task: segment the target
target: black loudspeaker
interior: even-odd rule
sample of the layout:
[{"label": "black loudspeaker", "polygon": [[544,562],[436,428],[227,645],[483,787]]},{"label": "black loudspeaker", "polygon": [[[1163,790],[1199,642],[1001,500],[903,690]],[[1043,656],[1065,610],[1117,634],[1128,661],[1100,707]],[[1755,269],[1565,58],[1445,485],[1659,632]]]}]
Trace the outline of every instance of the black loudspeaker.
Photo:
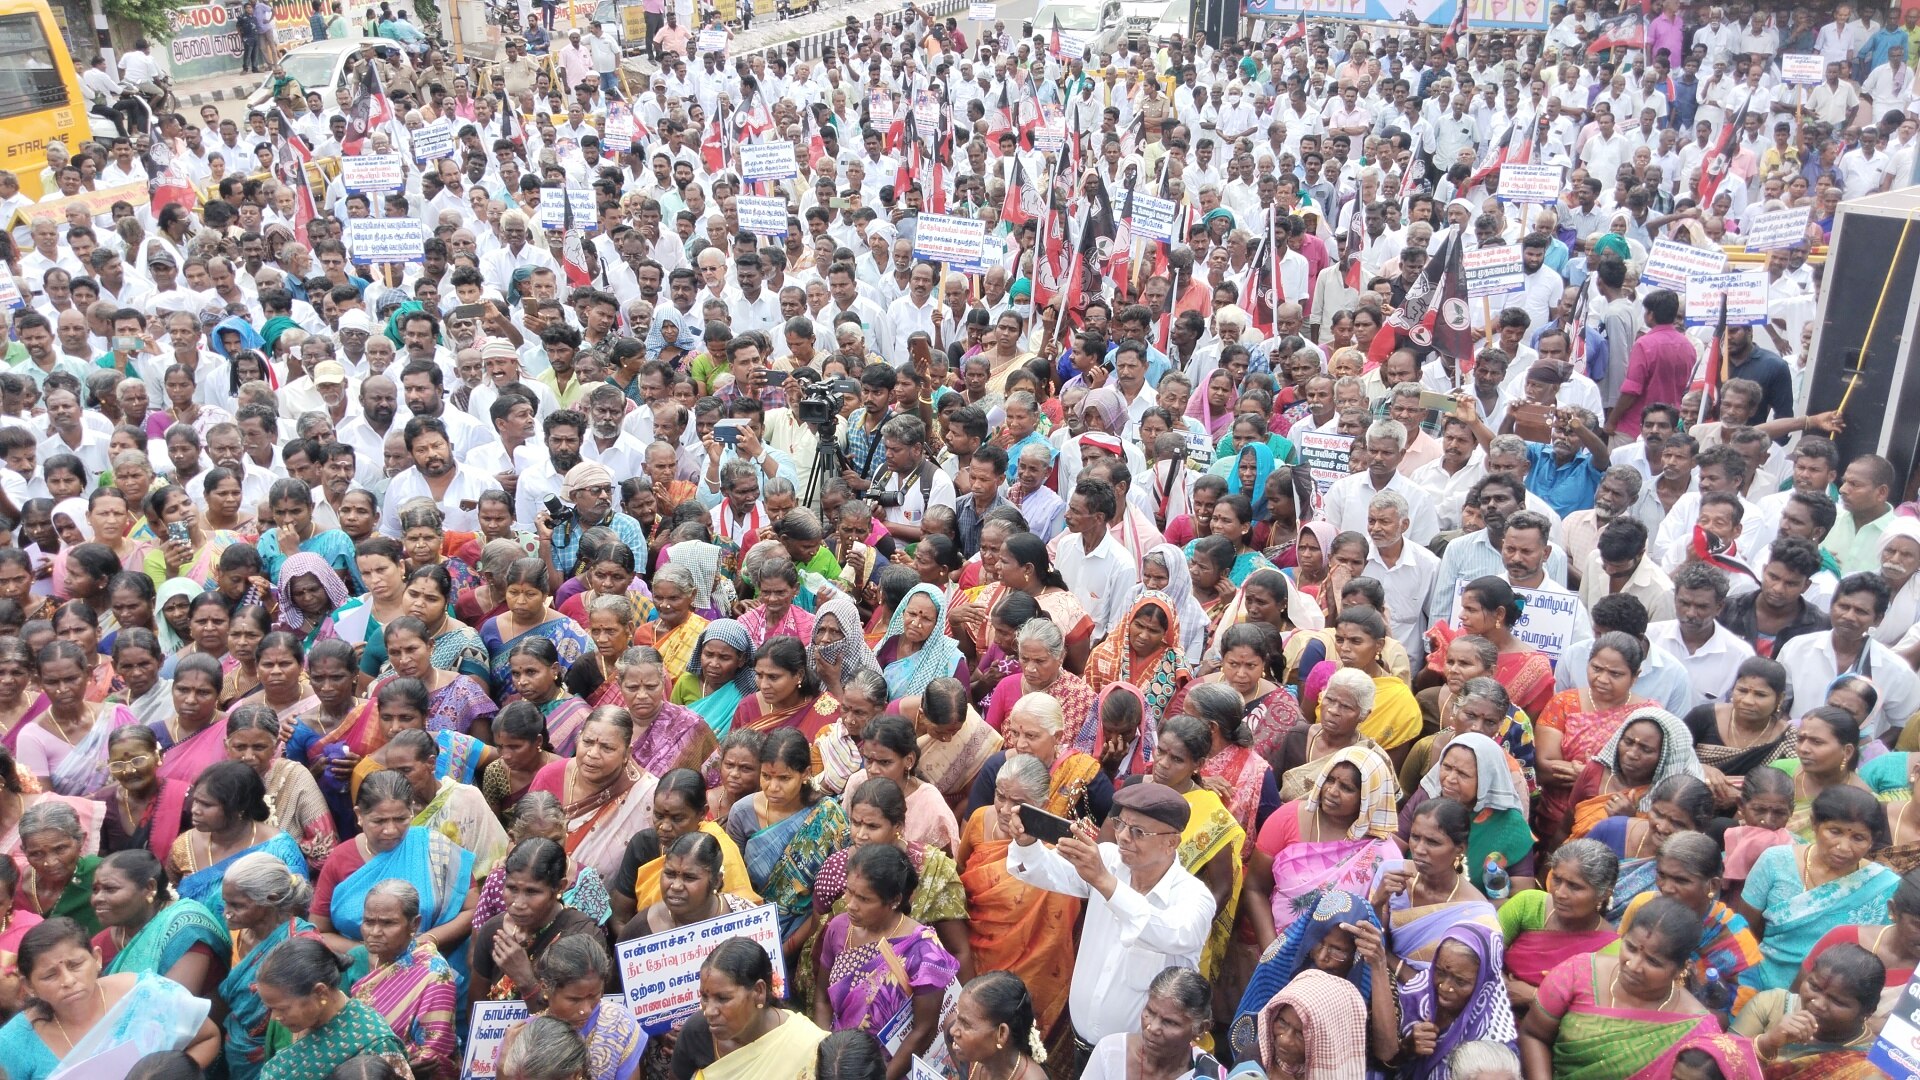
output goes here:
[{"label": "black loudspeaker", "polygon": [[1814,359],[1803,381],[1801,411],[1803,416],[1832,410],[1845,398],[1847,429],[1837,440],[1843,462],[1864,454],[1880,454],[1893,463],[1896,479],[1895,501],[1913,497],[1915,466],[1920,456],[1920,333],[1915,333],[1920,314],[1915,287],[1920,250],[1920,187],[1908,187],[1841,204],[1824,271],[1821,308],[1812,350]]}]

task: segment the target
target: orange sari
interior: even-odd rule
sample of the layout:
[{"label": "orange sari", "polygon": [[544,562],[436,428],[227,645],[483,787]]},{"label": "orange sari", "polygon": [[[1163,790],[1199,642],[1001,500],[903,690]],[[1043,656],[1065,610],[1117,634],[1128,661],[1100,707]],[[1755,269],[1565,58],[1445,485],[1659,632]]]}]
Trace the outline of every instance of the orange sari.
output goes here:
[{"label": "orange sari", "polygon": [[960,876],[968,899],[968,931],[977,971],[1008,970],[1022,978],[1031,993],[1041,1034],[1049,1040],[1065,1011],[1076,951],[1073,931],[1081,910],[1081,900],[1020,882],[1006,869],[1009,840],[987,838],[985,816],[994,812],[990,805],[975,811],[964,824],[961,842],[967,857]]}]

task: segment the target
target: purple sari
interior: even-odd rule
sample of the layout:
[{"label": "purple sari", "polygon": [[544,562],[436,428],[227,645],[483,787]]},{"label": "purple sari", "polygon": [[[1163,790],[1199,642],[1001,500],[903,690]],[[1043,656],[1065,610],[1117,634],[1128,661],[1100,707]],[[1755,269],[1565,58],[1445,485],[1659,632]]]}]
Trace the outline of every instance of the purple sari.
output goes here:
[{"label": "purple sari", "polygon": [[846,913],[831,918],[822,936],[820,963],[829,972],[827,989],[834,1016],[833,1030],[867,1030],[876,1036],[891,1055],[899,1049],[912,1025],[914,997],[924,993],[943,993],[957,979],[957,961],[944,949],[934,931],[923,924],[905,935],[849,948],[847,944],[850,922]]}]

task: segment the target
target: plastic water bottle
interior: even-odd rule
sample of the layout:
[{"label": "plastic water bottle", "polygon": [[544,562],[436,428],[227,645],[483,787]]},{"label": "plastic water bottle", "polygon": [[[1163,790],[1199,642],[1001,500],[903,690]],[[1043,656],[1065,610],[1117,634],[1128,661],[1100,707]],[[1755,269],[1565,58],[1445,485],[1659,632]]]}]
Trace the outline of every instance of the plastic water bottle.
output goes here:
[{"label": "plastic water bottle", "polygon": [[1489,857],[1485,863],[1483,873],[1484,891],[1488,899],[1496,901],[1507,899],[1510,892],[1510,878],[1508,872],[1495,858]]},{"label": "plastic water bottle", "polygon": [[1705,978],[1697,997],[1710,1011],[1723,1014],[1729,1011],[1733,1004],[1735,995],[1733,990],[1718,968],[1710,967],[1705,971]]}]

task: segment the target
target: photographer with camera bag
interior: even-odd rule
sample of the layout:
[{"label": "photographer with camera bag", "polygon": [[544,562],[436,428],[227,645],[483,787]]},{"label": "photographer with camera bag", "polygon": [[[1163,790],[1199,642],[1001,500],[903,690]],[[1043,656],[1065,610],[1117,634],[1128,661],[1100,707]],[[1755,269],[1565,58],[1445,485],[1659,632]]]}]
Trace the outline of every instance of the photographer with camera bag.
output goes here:
[{"label": "photographer with camera bag", "polygon": [[878,506],[889,533],[900,543],[914,543],[923,537],[921,524],[928,506],[955,507],[956,494],[953,480],[926,458],[927,428],[916,416],[895,416],[881,428],[886,469],[880,478],[880,493],[866,495]]}]

